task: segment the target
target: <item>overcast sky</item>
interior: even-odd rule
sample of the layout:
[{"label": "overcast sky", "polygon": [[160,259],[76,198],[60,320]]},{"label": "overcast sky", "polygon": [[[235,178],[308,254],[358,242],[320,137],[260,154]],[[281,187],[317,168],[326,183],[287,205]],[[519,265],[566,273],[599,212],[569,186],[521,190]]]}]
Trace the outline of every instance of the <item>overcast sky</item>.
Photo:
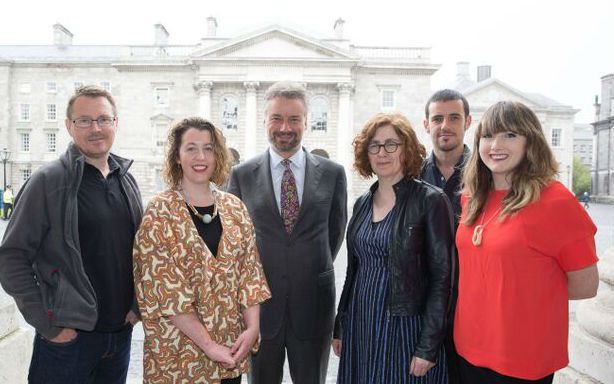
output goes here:
[{"label": "overcast sky", "polygon": [[332,37],[334,21],[341,16],[345,21],[345,37],[356,45],[409,46],[432,46],[432,61],[443,65],[432,81],[434,89],[453,84],[456,72],[456,61],[468,61],[471,65],[471,75],[475,77],[475,65],[492,65],[492,75],[521,91],[539,93],[581,110],[576,116],[576,123],[594,122],[593,100],[598,93],[601,98],[600,77],[614,72],[614,1],[610,0],[515,0],[511,1],[483,0],[424,0],[420,1],[360,0],[349,1],[323,0],[296,1],[168,0],[137,1],[133,0],[81,1],[57,0],[36,1],[30,0],[0,0],[0,45],[50,44],[52,40],[52,25],[58,21],[74,34],[73,45],[102,44],[149,44],[153,42],[153,24],[161,22],[170,33],[169,44],[194,44],[206,34],[206,17],[217,17],[219,37],[230,37],[274,23],[280,24],[321,37]]}]

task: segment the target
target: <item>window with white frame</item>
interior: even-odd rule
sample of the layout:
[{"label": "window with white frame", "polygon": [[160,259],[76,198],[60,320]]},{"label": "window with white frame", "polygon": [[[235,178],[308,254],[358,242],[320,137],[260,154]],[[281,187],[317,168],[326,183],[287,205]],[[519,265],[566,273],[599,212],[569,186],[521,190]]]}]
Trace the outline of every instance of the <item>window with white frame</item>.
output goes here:
[{"label": "window with white frame", "polygon": [[76,80],[73,84],[74,89],[75,91],[82,87],[83,86],[83,82],[77,81]]},{"label": "window with white frame", "polygon": [[25,183],[28,179],[31,176],[32,172],[30,168],[24,168],[20,170],[20,174],[22,183]]},{"label": "window with white frame", "polygon": [[101,81],[100,84],[101,87],[107,91],[111,92],[111,83],[108,81]]},{"label": "window with white frame", "polygon": [[24,103],[23,103],[19,105],[19,121],[30,121],[30,104]]},{"label": "window with white frame", "polygon": [[221,111],[222,109],[221,117],[222,127],[226,129],[238,130],[238,104],[236,98],[233,96],[228,95],[221,98],[223,99],[221,101],[222,106]]},{"label": "window with white frame", "polygon": [[157,148],[163,148],[166,142],[168,134],[169,127],[169,123],[167,122],[155,122],[154,126],[155,134],[155,144]]},{"label": "window with white frame", "polygon": [[395,108],[396,106],[396,90],[392,89],[382,89],[381,94],[381,108],[384,110],[390,110]]},{"label": "window with white frame", "polygon": [[22,132],[24,133],[20,133],[20,151],[25,152],[29,152],[30,150],[30,133],[26,132]]},{"label": "window with white frame", "polygon": [[168,87],[156,87],[154,90],[154,105],[158,107],[165,107],[169,105],[169,95],[170,91]]},{"label": "window with white frame", "polygon": [[551,145],[554,147],[560,147],[562,142],[562,129],[560,128],[553,128],[552,130],[551,141]]},{"label": "window with white frame", "polygon": [[327,131],[328,111],[329,108],[327,99],[321,96],[317,96],[312,98],[310,102],[310,117],[309,119],[312,132],[313,131]]},{"label": "window with white frame", "polygon": [[46,92],[49,93],[57,93],[57,83],[54,81],[47,81],[46,84]]},{"label": "window with white frame", "polygon": [[46,104],[46,115],[45,117],[47,121],[57,121],[57,108],[56,104]]},{"label": "window with white frame", "polygon": [[56,152],[57,147],[56,144],[57,142],[56,137],[56,133],[54,132],[51,132],[47,133],[47,152]]},{"label": "window with white frame", "polygon": [[20,93],[27,94],[31,93],[31,83],[27,82],[26,82],[19,84],[19,89]]}]

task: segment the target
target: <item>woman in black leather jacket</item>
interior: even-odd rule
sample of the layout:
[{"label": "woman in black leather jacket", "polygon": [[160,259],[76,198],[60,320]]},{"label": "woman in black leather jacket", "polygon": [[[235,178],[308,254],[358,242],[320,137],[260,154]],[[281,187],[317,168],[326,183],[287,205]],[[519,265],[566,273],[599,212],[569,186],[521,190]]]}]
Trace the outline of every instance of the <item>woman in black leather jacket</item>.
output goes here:
[{"label": "woman in black leather jacket", "polygon": [[348,260],[347,273],[335,323],[333,346],[334,352],[341,357],[337,383],[425,383],[444,384],[448,382],[445,355],[442,350],[451,286],[452,261],[454,252],[452,215],[449,201],[442,191],[415,178],[419,173],[426,151],[418,141],[409,121],[403,115],[380,113],[369,120],[354,141],[354,167],[364,177],[377,176],[377,182],[355,203],[347,234]]}]

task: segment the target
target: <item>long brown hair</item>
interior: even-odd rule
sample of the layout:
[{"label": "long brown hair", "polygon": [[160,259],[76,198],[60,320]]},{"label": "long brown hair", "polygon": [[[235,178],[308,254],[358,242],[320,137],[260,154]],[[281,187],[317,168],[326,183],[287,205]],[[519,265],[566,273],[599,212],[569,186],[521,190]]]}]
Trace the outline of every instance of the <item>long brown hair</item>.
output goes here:
[{"label": "long brown hair", "polygon": [[533,111],[520,102],[508,101],[502,101],[493,105],[486,110],[476,130],[473,149],[472,153],[464,169],[463,176],[464,192],[469,198],[467,208],[463,223],[469,225],[473,225],[484,208],[489,193],[494,187],[492,173],[480,158],[479,151],[480,140],[486,135],[492,135],[502,132],[513,132],[526,137],[526,152],[524,157],[516,167],[511,177],[511,187],[504,199],[500,219],[515,213],[522,208],[538,199],[542,188],[555,179],[557,172],[557,163],[545,137],[539,120]]}]

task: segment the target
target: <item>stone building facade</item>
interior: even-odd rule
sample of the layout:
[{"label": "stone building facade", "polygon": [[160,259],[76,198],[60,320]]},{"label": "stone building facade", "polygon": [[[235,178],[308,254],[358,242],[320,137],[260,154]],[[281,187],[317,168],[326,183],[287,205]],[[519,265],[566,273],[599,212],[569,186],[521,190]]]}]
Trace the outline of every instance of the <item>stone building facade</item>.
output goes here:
[{"label": "stone building facade", "polygon": [[[77,86],[94,83],[108,88],[116,98],[119,112],[119,128],[113,152],[135,159],[132,171],[141,187],[145,200],[164,188],[161,173],[167,131],[172,124],[187,116],[200,115],[211,120],[222,129],[237,161],[242,161],[264,150],[268,144],[263,125],[263,94],[271,84],[280,80],[293,80],[305,85],[310,106],[309,125],[304,137],[304,146],[311,151],[316,150],[345,165],[351,176],[351,142],[355,131],[374,113],[385,110],[401,110],[417,125],[421,122],[423,104],[430,92],[431,75],[440,67],[430,61],[430,48],[367,46],[352,45],[343,35],[343,20],[336,20],[331,38],[318,38],[278,25],[268,26],[237,37],[221,38],[216,36],[217,20],[208,18],[208,36],[193,45],[169,45],[167,31],[161,23],[154,26],[155,44],[136,46],[78,46],[72,44],[73,34],[58,23],[54,27],[54,44],[46,46],[0,46],[0,147],[7,147],[12,154],[7,174],[12,184],[18,189],[34,169],[62,153],[70,139],[64,127],[66,102]],[[349,179],[350,195],[361,193],[368,183],[355,176]]]},{"label": "stone building facade", "polygon": [[574,156],[579,158],[584,166],[591,171],[593,168],[593,127],[589,124],[575,124],[574,129],[573,150]]},{"label": "stone building facade", "polygon": [[[211,16],[207,21],[207,36],[192,45],[168,45],[169,33],[161,23],[154,26],[154,43],[149,45],[81,46],[72,44],[73,34],[60,24],[53,25],[54,44],[42,46],[0,46],[0,147],[12,151],[6,177],[17,190],[36,168],[62,153],[70,139],[64,127],[66,103],[76,87],[86,84],[98,84],[110,90],[116,98],[119,111],[119,129],[113,151],[135,160],[132,171],[138,181],[146,200],[165,187],[161,175],[167,131],[172,124],[187,116],[199,115],[207,118],[223,130],[236,161],[242,161],[264,150],[268,146],[263,124],[263,93],[273,82],[292,79],[305,85],[310,106],[308,128],[304,136],[304,145],[309,150],[324,154],[346,166],[349,188],[349,202],[364,191],[372,181],[362,179],[352,171],[352,139],[365,121],[378,111],[400,111],[407,115],[426,147],[430,149],[430,140],[422,127],[424,104],[432,92],[431,77],[440,67],[430,60],[430,48],[416,47],[361,46],[352,44],[343,34],[344,20],[336,20],[330,37],[317,37],[278,25],[271,25],[236,37],[222,38],[216,36],[217,22]],[[455,87],[467,95],[475,121],[465,141],[471,146],[475,127],[485,109],[497,100],[510,99],[523,101],[536,111],[545,128],[559,162],[562,182],[570,186],[571,174],[574,109],[543,96],[522,92],[490,76],[490,67],[478,67],[478,81],[470,79],[467,63],[461,63]]]},{"label": "stone building facade", "polygon": [[595,155],[593,173],[593,196],[598,200],[602,200],[614,202],[614,73],[606,75],[601,78],[602,85],[601,94],[601,103],[598,103],[598,99],[595,100],[595,122],[593,123],[595,139]]}]

